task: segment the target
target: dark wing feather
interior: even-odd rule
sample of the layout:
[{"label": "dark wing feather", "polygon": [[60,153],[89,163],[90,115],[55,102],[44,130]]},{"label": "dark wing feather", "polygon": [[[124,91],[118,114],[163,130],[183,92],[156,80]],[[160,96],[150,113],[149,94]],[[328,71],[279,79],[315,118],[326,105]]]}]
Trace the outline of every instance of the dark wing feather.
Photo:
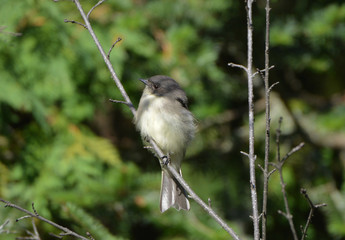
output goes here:
[{"label": "dark wing feather", "polygon": [[187,101],[180,98],[176,98],[176,99],[182,106],[183,107],[186,109],[188,109],[188,105]]}]

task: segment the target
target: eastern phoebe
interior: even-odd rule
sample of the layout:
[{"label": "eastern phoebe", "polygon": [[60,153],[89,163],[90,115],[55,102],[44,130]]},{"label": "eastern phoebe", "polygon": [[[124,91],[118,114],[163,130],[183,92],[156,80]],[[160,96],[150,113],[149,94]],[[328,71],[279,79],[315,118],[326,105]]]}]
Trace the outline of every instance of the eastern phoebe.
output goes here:
[{"label": "eastern phoebe", "polygon": [[[137,129],[141,132],[141,136],[145,139],[147,137],[153,139],[163,152],[170,157],[170,163],[181,176],[181,162],[184,157],[188,144],[194,136],[196,128],[194,117],[188,109],[186,94],[175,80],[166,76],[158,75],[145,79],[139,79],[146,85],[141,98],[135,118],[135,122]],[[186,193],[169,173],[162,169],[162,177],[160,199],[160,211],[164,212],[172,206],[178,210],[182,209],[189,210],[190,206]]]}]

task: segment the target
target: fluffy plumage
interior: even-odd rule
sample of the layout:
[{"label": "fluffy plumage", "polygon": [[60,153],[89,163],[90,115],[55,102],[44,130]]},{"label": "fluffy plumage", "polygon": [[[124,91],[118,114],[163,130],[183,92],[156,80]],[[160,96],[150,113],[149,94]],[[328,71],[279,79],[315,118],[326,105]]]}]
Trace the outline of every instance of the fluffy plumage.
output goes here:
[{"label": "fluffy plumage", "polygon": [[[143,138],[148,137],[153,139],[165,154],[169,155],[172,166],[181,174],[181,162],[184,157],[187,146],[194,136],[195,130],[195,125],[193,116],[188,109],[188,101],[185,93],[174,79],[166,76],[158,75],[145,80],[140,80],[146,85],[141,98],[135,119],[135,123]],[[183,189],[179,187],[175,180],[166,172],[162,171],[161,197],[160,202],[160,209],[162,213],[173,206],[178,210],[182,209],[189,210],[190,207],[189,202]]]}]

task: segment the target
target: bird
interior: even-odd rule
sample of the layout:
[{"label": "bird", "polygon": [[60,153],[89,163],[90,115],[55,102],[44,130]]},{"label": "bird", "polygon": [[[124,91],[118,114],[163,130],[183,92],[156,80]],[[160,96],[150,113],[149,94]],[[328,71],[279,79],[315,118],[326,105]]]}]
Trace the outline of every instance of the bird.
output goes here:
[{"label": "bird", "polygon": [[[188,100],[186,94],[177,82],[173,78],[162,75],[156,75],[146,79],[140,79],[145,85],[141,98],[139,102],[138,109],[134,119],[136,127],[143,139],[151,138],[169,159],[169,163],[182,177],[181,167],[181,163],[185,155],[187,147],[194,137],[196,130],[195,118],[188,108]],[[185,210],[190,210],[190,205],[186,191],[182,188],[174,178],[168,171],[162,168],[162,175],[160,197],[160,210],[162,213],[172,207],[178,210],[182,209]]]}]

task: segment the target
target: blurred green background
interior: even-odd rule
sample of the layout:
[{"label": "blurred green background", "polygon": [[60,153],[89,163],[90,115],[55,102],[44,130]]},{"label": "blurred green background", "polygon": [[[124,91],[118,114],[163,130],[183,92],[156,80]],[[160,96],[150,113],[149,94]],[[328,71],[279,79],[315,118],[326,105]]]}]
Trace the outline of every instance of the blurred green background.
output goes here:
[{"label": "blurred green background", "polygon": [[[229,239],[228,235],[192,201],[190,212],[178,212],[172,209],[162,215],[159,210],[160,167],[158,161],[143,146],[132,122],[132,115],[126,106],[108,102],[109,98],[122,99],[110,75],[87,30],[76,24],[64,23],[64,19],[82,21],[74,4],[70,1],[23,0],[19,1],[1,0],[0,21],[0,197],[29,209],[33,201],[39,214],[82,234],[89,230],[96,239]],[[246,65],[246,14],[243,1],[231,0],[170,0],[164,1],[144,0],[106,1],[91,14],[90,20],[106,52],[118,37],[122,38],[111,53],[111,62],[136,107],[144,86],[137,79],[159,74],[168,75],[176,79],[186,91],[190,102],[190,108],[198,121],[199,130],[182,167],[185,179],[204,200],[211,198],[213,208],[220,213],[243,239],[250,239],[252,231],[248,168],[248,160],[239,153],[248,149],[247,108],[247,84],[244,72],[227,66],[228,61]],[[308,239],[345,239],[345,193],[344,176],[345,154],[345,3],[341,0],[327,1],[321,0],[283,1],[271,0],[271,63],[276,67],[270,71],[270,83],[279,82],[271,94],[272,116],[271,162],[276,158],[275,130],[280,116],[284,118],[282,126],[281,151],[283,155],[303,140],[307,145],[287,161],[284,172],[290,206],[298,233],[308,216],[309,206],[298,190],[306,187],[314,203],[325,202],[328,206],[316,212],[308,233]],[[284,207],[277,173],[270,178],[268,210],[268,239],[292,239],[287,220],[276,212]],[[254,8],[254,66],[261,69],[264,65],[265,0],[256,0]],[[256,146],[257,162],[262,164],[264,153],[264,101],[263,82],[258,76],[255,80],[256,124]],[[25,235],[25,229],[32,229],[30,220],[13,221],[24,214],[12,209],[0,207],[0,225],[10,220],[0,235],[1,240]],[[50,231],[58,235],[59,231],[44,223],[36,221],[42,239],[51,239]],[[262,175],[258,167],[258,196],[261,201]],[[88,11],[96,1],[82,1],[84,9]]]}]

